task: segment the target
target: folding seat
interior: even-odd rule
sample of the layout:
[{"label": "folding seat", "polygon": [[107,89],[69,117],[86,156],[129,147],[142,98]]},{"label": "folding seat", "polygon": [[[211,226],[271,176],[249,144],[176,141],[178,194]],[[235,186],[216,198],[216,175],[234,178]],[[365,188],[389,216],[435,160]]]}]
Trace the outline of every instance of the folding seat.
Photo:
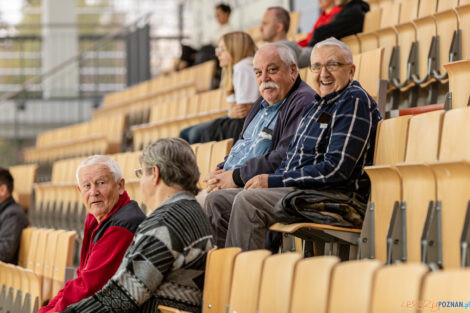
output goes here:
[{"label": "folding seat", "polygon": [[[469,312],[465,306],[468,302],[470,294],[470,269],[466,268],[464,269],[456,269],[431,272],[424,277],[421,292],[419,299],[423,299],[428,310],[436,312],[440,309],[444,312],[446,311],[454,313],[462,313]],[[456,302],[458,306],[459,302],[462,303],[462,307],[455,307]],[[449,307],[451,303],[450,302],[454,303],[451,308]]]},{"label": "folding seat", "polygon": [[246,313],[255,312],[257,307],[261,280],[261,275],[266,259],[271,253],[266,250],[255,250],[238,254],[235,259],[229,301],[227,308],[227,313]]},{"label": "folding seat", "polygon": [[31,270],[33,271],[35,267],[36,261],[36,254],[38,247],[39,240],[40,234],[44,232],[45,229],[38,228],[34,228],[31,235],[31,242],[30,247],[27,254],[27,259],[26,268]]},{"label": "folding seat", "polygon": [[377,103],[380,108],[385,101],[380,94],[381,89],[386,89],[386,82],[381,81],[380,79],[382,76],[382,64],[385,63],[383,59],[384,53],[384,48],[380,48],[361,53],[361,59],[359,65],[355,63],[356,65],[356,72],[358,72],[358,76],[357,79],[360,83],[363,88],[372,96]]},{"label": "folding seat", "polygon": [[212,147],[214,143],[215,142],[206,142],[208,143],[203,143],[199,145],[196,157],[197,162],[200,174],[199,186],[202,190],[206,187],[206,183],[202,181],[212,169],[210,168],[211,164],[211,159]]},{"label": "folding seat", "polygon": [[298,312],[307,313],[326,313],[331,272],[334,266],[338,264],[340,260],[336,257],[332,256],[320,256],[316,257],[308,258],[299,261],[296,266],[291,299],[289,313],[294,313]]},{"label": "folding seat", "polygon": [[[202,308],[201,313],[225,313],[229,302],[229,298],[231,289],[233,273],[233,268],[236,256],[241,252],[242,249],[233,247],[209,251],[207,256],[203,295],[202,300]],[[157,308],[165,313],[166,312],[180,312],[178,311],[161,305]]]},{"label": "folding seat", "polygon": [[[425,164],[433,163],[437,159],[443,115],[443,111],[434,111],[412,117],[410,121],[407,144],[405,163],[400,163],[396,165],[402,181],[402,202],[399,207],[394,208],[395,220],[391,224],[388,237],[390,243],[388,254],[389,262],[393,263],[395,260],[417,262],[421,261],[426,262],[425,258],[421,251],[422,243],[422,234],[429,208],[430,201],[435,201],[437,195],[435,178],[430,167]],[[403,210],[407,222],[402,221],[403,215]],[[398,244],[403,246],[395,248]],[[396,227],[396,234],[394,231]]]},{"label": "folding seat", "polygon": [[22,274],[27,277],[28,283],[28,293],[26,297],[30,303],[30,310],[26,310],[27,306],[23,309],[21,313],[36,313],[42,305],[41,292],[41,287],[40,282],[38,277],[35,273],[30,270],[24,270]]},{"label": "folding seat", "polygon": [[444,65],[449,77],[449,91],[452,96],[452,108],[462,108],[467,107],[470,103],[470,90],[467,85],[468,81],[470,77],[470,60],[460,61],[454,62]]},{"label": "folding seat", "polygon": [[50,294],[55,295],[64,285],[65,281],[73,278],[74,272],[72,267],[73,263],[74,248],[76,233],[75,231],[68,231],[66,232],[61,232],[58,237],[57,244],[53,266],[52,293]]},{"label": "folding seat", "polygon": [[417,263],[410,263],[408,264],[402,264],[386,266],[378,269],[374,275],[370,309],[367,311],[370,313],[387,313],[406,312],[411,310],[402,305],[409,301],[418,301],[420,295],[421,281],[428,269],[425,265]]},{"label": "folding seat", "polygon": [[362,55],[360,54],[354,54],[353,57],[353,63],[355,66],[356,67],[353,79],[356,80],[358,80],[360,75],[361,65]]},{"label": "folding seat", "polygon": [[330,283],[327,313],[362,313],[367,312],[370,302],[370,298],[372,287],[373,276],[375,272],[380,266],[380,262],[376,260],[349,261],[340,263],[333,268]]},{"label": "folding seat", "polygon": [[55,230],[50,233],[47,239],[47,244],[45,248],[45,252],[43,268],[42,293],[41,299],[44,301],[51,299],[54,295],[52,293],[52,285],[54,270],[54,264],[58,242],[59,236],[66,231],[62,230]]},{"label": "folding seat", "polygon": [[454,268],[468,263],[468,250],[466,246],[469,240],[468,225],[470,217],[467,213],[470,199],[468,191],[470,187],[470,144],[470,107],[450,110],[446,112],[443,124],[439,156],[439,162],[431,165],[437,184],[437,201],[433,211],[434,215],[430,223],[431,239],[435,244],[438,255],[442,253],[442,263],[438,258],[437,263],[445,268]]},{"label": "folding seat", "polygon": [[300,69],[300,73],[299,73],[302,80],[305,81],[307,76],[308,71],[308,67],[304,68],[302,68]]},{"label": "folding seat", "polygon": [[303,257],[297,253],[284,253],[271,256],[267,258],[264,263],[261,280],[257,313],[287,313],[289,309],[291,291],[293,283],[295,264]]},{"label": "folding seat", "polygon": [[433,71],[433,77],[443,83],[447,83],[447,77],[444,64],[460,59],[459,42],[460,33],[459,33],[457,12],[452,8],[453,6],[444,5],[444,3],[457,3],[457,0],[447,1],[439,1],[437,13],[434,15],[437,27],[436,46],[438,58],[436,58],[436,68],[438,69]]},{"label": "folding seat", "polygon": [[[377,133],[374,160],[375,165],[366,167],[365,170],[371,181],[371,191],[368,214],[372,208],[374,214],[372,221],[373,226],[365,219],[361,236],[362,240],[367,239],[367,244],[364,248],[368,253],[361,252],[361,257],[365,257],[370,253],[377,259],[383,262],[387,261],[386,250],[387,234],[395,201],[401,201],[402,189],[400,177],[396,169],[391,166],[404,161],[409,121],[410,116],[403,116],[386,120],[380,122]],[[374,229],[373,235],[368,232],[372,229]]]},{"label": "folding seat", "polygon": [[375,9],[372,9],[368,12],[365,14],[363,27],[363,31],[364,33],[371,32],[378,30],[380,28],[382,15],[383,11],[382,8],[379,7]]},{"label": "folding seat", "polygon": [[32,235],[35,228],[31,227],[26,227],[28,228],[23,229],[21,236],[20,245],[18,255],[18,265],[22,267],[26,268],[27,262],[28,252],[31,246],[32,242]]},{"label": "folding seat", "polygon": [[461,31],[461,50],[462,48],[461,59],[464,60],[470,60],[470,1],[467,1],[464,6],[463,0],[460,0],[460,6],[456,8],[459,19],[459,28]]},{"label": "folding seat", "polygon": [[231,138],[229,139],[228,139],[216,142],[212,145],[211,157],[209,169],[211,171],[216,168],[216,166],[220,163],[224,161],[225,157],[229,154],[231,149],[233,145],[233,139]]},{"label": "folding seat", "polygon": [[42,284],[44,279],[44,266],[46,254],[46,249],[48,241],[50,236],[54,231],[53,229],[43,229],[43,230],[39,235],[38,239],[37,244],[36,254],[34,260],[34,265],[32,269],[33,272],[37,274],[42,286]]},{"label": "folding seat", "polygon": [[349,46],[353,55],[361,53],[361,44],[358,37],[354,34],[346,37],[342,37],[341,41]]}]

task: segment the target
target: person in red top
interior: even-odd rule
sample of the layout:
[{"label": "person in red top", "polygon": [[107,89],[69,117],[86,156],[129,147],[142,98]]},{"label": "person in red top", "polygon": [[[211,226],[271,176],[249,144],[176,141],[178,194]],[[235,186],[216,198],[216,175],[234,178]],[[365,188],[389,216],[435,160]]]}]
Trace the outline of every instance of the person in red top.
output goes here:
[{"label": "person in red top", "polygon": [[92,295],[101,289],[117,270],[127,249],[133,240],[135,232],[138,226],[145,218],[137,203],[131,200],[124,188],[124,180],[118,164],[111,158],[101,155],[96,155],[88,158],[79,165],[76,174],[79,189],[84,203],[89,213],[86,218],[84,229],[84,235],[79,266],[77,270],[77,278],[67,282],[62,290],[45,306],[40,309],[38,313],[49,313],[62,311],[68,306]]},{"label": "person in red top", "polygon": [[341,11],[342,7],[340,6],[335,6],[335,0],[319,0],[319,7],[323,10],[321,14],[314,25],[312,30],[305,39],[298,41],[298,46],[305,47],[309,46],[310,41],[313,36],[314,32],[317,28],[321,26],[329,23],[333,17]]}]

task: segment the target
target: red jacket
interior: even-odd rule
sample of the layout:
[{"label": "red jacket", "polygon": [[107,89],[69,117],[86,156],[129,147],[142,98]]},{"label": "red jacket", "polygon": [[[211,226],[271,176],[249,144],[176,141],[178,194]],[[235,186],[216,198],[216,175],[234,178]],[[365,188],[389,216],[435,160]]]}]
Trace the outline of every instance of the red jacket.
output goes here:
[{"label": "red jacket", "polygon": [[308,34],[306,38],[298,42],[298,45],[302,47],[307,47],[311,39],[316,28],[329,23],[334,16],[341,11],[342,7],[338,6],[336,6],[329,12],[331,13],[327,14],[323,11],[320,16],[317,20],[313,27],[312,31]]},{"label": "red jacket", "polygon": [[81,251],[80,264],[77,270],[77,277],[73,280],[67,281],[63,289],[50,301],[48,305],[41,308],[38,313],[49,313],[62,311],[69,305],[77,302],[92,295],[101,289],[114,274],[118,268],[126,251],[133,239],[135,230],[145,217],[135,201],[130,201],[126,191],[119,198],[117,203],[109,215],[99,224],[93,215],[88,214],[85,222],[83,243]]}]

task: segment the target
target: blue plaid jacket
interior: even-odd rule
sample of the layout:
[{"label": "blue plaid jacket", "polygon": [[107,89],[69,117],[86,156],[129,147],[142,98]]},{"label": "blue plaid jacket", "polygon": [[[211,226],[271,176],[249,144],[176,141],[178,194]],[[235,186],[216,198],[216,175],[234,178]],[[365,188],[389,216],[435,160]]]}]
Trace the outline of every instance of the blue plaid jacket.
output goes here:
[{"label": "blue plaid jacket", "polygon": [[325,188],[338,190],[348,194],[355,194],[361,202],[366,202],[369,194],[370,182],[364,170],[364,166],[372,164],[377,126],[381,117],[374,100],[361,86],[357,81],[352,81],[343,89],[323,97],[316,95],[314,100],[304,111],[295,135],[288,148],[286,157],[276,171],[268,176],[268,187],[286,187],[293,186],[305,189],[320,189]]}]

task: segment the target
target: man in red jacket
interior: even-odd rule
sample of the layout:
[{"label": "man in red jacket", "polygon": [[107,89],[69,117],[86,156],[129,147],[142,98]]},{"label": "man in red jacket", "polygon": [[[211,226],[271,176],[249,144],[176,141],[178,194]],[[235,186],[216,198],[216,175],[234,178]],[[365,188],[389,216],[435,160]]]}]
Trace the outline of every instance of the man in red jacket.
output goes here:
[{"label": "man in red jacket", "polygon": [[78,187],[85,205],[89,213],[85,221],[84,234],[79,267],[77,271],[77,278],[66,283],[64,287],[47,305],[40,309],[39,313],[49,313],[62,311],[68,306],[92,295],[101,289],[117,270],[128,247],[132,241],[138,225],[144,220],[145,216],[135,201],[131,201],[124,187],[125,182],[118,164],[111,158],[101,155],[96,155],[88,158],[80,164],[76,172]]},{"label": "man in red jacket", "polygon": [[313,36],[315,30],[319,27],[329,23],[334,16],[341,11],[341,6],[335,6],[335,0],[318,0],[319,7],[322,11],[321,15],[318,18],[316,22],[313,27],[312,31],[309,33],[305,39],[298,41],[298,45],[302,47],[307,47],[310,41]]}]

